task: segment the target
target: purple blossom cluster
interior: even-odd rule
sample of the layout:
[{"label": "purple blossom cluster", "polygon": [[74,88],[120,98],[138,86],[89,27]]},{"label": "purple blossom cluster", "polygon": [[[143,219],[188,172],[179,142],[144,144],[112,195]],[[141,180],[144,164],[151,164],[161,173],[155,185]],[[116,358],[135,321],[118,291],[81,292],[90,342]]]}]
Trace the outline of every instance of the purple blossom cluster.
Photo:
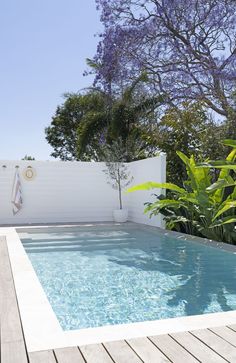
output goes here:
[{"label": "purple blossom cluster", "polygon": [[149,86],[150,92],[157,92],[165,94],[170,103],[182,102],[183,99],[199,99],[219,114],[227,116],[230,97],[236,85],[236,1],[222,0],[95,0],[101,15],[101,20],[104,25],[104,31],[101,37],[94,60],[99,66],[96,70],[95,83],[100,83],[111,92],[112,88],[119,88],[127,84],[144,70],[149,74]]}]

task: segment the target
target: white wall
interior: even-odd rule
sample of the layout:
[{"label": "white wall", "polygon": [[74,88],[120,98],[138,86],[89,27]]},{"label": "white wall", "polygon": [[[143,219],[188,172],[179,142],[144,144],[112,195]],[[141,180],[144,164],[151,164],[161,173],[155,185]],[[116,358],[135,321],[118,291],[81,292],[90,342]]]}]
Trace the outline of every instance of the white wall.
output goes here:
[{"label": "white wall", "polygon": [[[102,171],[105,167],[103,163],[48,161],[8,161],[4,160],[0,162],[0,224],[13,224],[67,222],[81,222],[112,221],[112,210],[119,208],[118,199],[118,193],[107,184],[105,175]],[[131,163],[129,165],[131,172],[134,177],[133,185],[148,180],[163,181],[165,178],[165,156],[159,157]],[[130,220],[142,223],[149,222],[148,218],[143,215],[143,203],[148,200],[150,196],[150,192],[138,192],[122,196],[124,207],[130,210]],[[16,165],[19,165],[19,172],[21,180],[23,201],[23,208],[13,217],[11,199],[12,187]],[[30,181],[25,180],[23,176],[23,172],[28,166],[32,166],[36,172],[36,176],[34,180]]]},{"label": "white wall", "polygon": [[[162,183],[166,181],[166,154],[161,154],[160,156],[153,158],[146,159],[130,163],[130,169],[132,174],[134,178],[132,185],[143,183],[149,181],[153,181]],[[157,216],[150,219],[149,215],[143,213],[144,207],[145,209],[144,203],[153,201],[157,198],[152,194],[156,193],[157,195],[160,190],[154,190],[144,191],[140,191],[134,192],[129,194],[129,217],[131,221],[155,226],[159,226],[164,227],[163,220],[161,216]]]}]

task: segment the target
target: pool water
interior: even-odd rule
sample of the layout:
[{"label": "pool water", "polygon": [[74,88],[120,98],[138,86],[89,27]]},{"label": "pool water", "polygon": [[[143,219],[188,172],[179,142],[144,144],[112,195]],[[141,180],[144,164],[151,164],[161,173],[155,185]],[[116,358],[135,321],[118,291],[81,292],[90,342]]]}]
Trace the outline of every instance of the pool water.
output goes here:
[{"label": "pool water", "polygon": [[236,254],[197,243],[162,235],[157,229],[130,224],[122,226],[116,225],[81,226],[77,227],[35,228],[19,233],[21,240],[52,307],[63,329],[69,330],[117,324],[147,321],[198,314],[236,310]]}]

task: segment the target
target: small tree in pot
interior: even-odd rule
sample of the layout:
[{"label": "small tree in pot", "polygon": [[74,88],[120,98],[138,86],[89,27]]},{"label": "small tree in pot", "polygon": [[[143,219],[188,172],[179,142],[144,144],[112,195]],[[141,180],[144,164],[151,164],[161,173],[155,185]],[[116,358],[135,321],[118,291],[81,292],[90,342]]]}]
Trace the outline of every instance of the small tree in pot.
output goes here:
[{"label": "small tree in pot", "polygon": [[111,145],[105,146],[104,153],[106,168],[103,172],[107,175],[107,181],[110,186],[114,189],[118,191],[119,199],[119,209],[113,211],[113,217],[116,222],[126,222],[128,218],[128,209],[123,209],[122,196],[122,190],[124,189],[132,182],[133,178],[130,173],[126,164],[125,163],[127,156],[127,150],[124,146],[121,139],[116,140],[118,141],[113,141]]}]

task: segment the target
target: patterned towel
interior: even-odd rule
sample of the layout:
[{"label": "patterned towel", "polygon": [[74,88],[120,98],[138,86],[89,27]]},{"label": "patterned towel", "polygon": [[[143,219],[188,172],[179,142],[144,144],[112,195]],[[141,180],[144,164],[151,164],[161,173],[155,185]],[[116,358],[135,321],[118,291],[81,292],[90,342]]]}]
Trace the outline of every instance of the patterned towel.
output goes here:
[{"label": "patterned towel", "polygon": [[16,169],[13,186],[12,193],[13,214],[14,215],[19,212],[19,211],[22,207],[23,200],[22,199],[22,194],[20,177],[17,169]]}]

